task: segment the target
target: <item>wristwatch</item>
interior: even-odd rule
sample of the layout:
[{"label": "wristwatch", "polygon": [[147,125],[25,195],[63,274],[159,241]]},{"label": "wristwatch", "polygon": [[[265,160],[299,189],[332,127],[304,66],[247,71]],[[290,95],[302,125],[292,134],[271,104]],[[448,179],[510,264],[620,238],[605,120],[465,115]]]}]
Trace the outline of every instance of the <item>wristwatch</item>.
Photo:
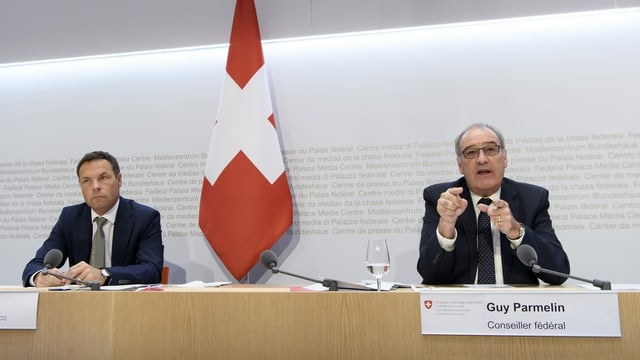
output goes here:
[{"label": "wristwatch", "polygon": [[100,270],[102,275],[105,279],[103,286],[104,285],[108,285],[111,279],[111,272],[109,269],[105,268],[101,268]]},{"label": "wristwatch", "polygon": [[521,239],[524,235],[525,230],[523,225],[521,224],[519,224],[519,233],[517,237],[513,238],[510,238],[507,234],[507,238],[510,240],[514,240]]}]

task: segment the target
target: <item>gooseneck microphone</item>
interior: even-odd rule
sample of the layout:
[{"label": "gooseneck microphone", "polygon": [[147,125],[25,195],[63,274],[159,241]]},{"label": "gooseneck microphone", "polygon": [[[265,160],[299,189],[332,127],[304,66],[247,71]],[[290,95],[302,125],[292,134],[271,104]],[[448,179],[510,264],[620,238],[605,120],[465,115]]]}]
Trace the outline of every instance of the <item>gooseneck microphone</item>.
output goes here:
[{"label": "gooseneck microphone", "polygon": [[270,270],[275,274],[280,273],[312,282],[319,283],[326,287],[331,291],[338,291],[338,282],[334,280],[327,279],[323,280],[314,279],[300,275],[295,274],[284,271],[278,268],[278,262],[277,255],[271,250],[267,249],[262,252],[260,256],[260,260],[263,266]]},{"label": "gooseneck microphone", "polygon": [[51,250],[47,252],[45,256],[43,261],[45,269],[46,270],[52,269],[53,268],[57,268],[60,264],[62,262],[63,256],[62,252],[58,249],[51,249]]},{"label": "gooseneck microphone", "polygon": [[92,290],[100,290],[101,284],[93,281],[84,281],[79,279],[66,276],[61,274],[55,273],[48,271],[53,268],[57,268],[60,264],[62,262],[63,256],[62,252],[58,249],[50,249],[46,254],[43,261],[44,265],[44,269],[41,273],[45,275],[50,275],[60,279],[68,280],[88,287]]},{"label": "gooseneck microphone", "polygon": [[608,281],[593,279],[595,280],[590,280],[551,270],[540,267],[537,263],[538,259],[537,253],[533,247],[527,244],[524,244],[519,246],[516,252],[519,260],[525,265],[532,268],[532,271],[536,274],[540,272],[562,277],[569,278],[589,283],[603,290],[611,290],[611,283]]},{"label": "gooseneck microphone", "polygon": [[275,253],[273,251],[269,250],[265,250],[261,253],[260,258],[260,260],[263,266],[270,270],[277,267],[277,257]]}]

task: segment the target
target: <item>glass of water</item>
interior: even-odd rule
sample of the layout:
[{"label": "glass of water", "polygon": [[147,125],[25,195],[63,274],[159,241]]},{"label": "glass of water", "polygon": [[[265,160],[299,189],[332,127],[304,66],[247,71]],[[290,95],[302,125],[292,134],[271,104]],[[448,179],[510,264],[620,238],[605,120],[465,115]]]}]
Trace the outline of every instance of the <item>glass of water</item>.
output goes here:
[{"label": "glass of water", "polygon": [[368,241],[366,259],[366,267],[369,273],[370,273],[376,278],[377,284],[377,291],[381,291],[381,278],[388,273],[390,266],[390,258],[386,239],[372,239]]}]

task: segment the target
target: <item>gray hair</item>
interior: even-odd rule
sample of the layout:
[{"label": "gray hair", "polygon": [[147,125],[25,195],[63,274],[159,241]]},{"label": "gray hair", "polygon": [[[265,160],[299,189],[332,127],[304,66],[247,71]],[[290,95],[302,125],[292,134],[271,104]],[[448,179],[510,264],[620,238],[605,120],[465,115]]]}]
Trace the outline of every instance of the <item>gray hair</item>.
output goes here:
[{"label": "gray hair", "polygon": [[480,128],[484,128],[488,129],[496,134],[499,140],[499,144],[502,149],[505,149],[505,143],[504,138],[501,132],[496,128],[488,124],[484,123],[475,123],[466,127],[455,139],[455,149],[456,155],[460,155],[463,149],[461,149],[460,142],[461,138],[468,132],[473,129]]}]

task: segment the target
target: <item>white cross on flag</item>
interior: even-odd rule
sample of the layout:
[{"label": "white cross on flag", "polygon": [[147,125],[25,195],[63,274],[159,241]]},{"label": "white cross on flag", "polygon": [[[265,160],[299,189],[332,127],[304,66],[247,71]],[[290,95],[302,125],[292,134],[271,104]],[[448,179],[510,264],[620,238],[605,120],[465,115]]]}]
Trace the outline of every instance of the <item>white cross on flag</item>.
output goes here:
[{"label": "white cross on flag", "polygon": [[209,243],[229,272],[238,280],[242,279],[258,261],[260,253],[274,244],[292,224],[292,202],[273,114],[254,0],[237,0],[231,33],[224,83],[217,116],[211,140],[200,202],[199,225]]}]

